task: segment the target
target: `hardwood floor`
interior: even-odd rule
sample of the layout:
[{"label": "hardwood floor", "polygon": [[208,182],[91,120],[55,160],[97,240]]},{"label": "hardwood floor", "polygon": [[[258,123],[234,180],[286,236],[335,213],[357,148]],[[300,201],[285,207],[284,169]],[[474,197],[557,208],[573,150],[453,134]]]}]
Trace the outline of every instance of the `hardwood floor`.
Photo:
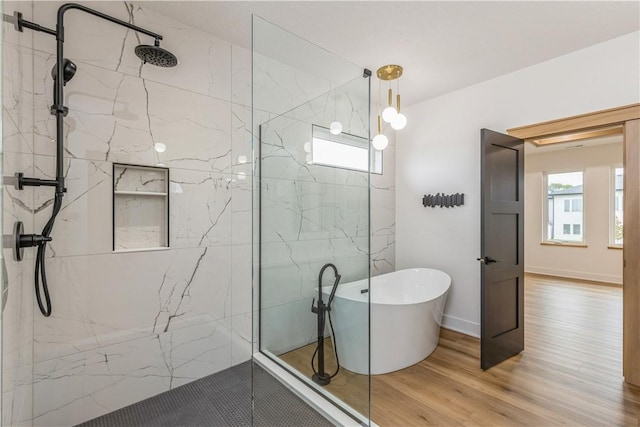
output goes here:
[{"label": "hardwood floor", "polygon": [[[525,285],[525,351],[487,371],[480,370],[478,339],[443,329],[438,348],[425,360],[401,371],[371,377],[371,419],[381,426],[473,425],[494,426],[613,425],[640,426],[640,390],[624,384],[622,376],[622,288],[541,276],[527,275]],[[368,414],[368,377],[342,370],[326,389],[363,413]],[[315,346],[308,346],[280,356],[284,360],[308,376],[311,372],[309,361]],[[328,372],[336,366],[329,364]]]}]

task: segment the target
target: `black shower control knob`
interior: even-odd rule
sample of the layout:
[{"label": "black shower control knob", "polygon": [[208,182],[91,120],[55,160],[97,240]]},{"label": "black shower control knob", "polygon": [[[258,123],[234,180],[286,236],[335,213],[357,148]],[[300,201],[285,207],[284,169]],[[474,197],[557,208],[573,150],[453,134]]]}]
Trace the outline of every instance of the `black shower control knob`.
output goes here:
[{"label": "black shower control knob", "polygon": [[51,237],[34,234],[21,234],[19,237],[19,241],[20,247],[30,247],[37,246],[43,243],[51,241],[52,239]]}]

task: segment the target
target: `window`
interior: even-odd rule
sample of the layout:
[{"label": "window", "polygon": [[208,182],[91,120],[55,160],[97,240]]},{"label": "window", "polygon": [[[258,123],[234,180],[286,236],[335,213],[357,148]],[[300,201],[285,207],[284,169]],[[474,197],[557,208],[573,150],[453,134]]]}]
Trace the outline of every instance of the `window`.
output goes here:
[{"label": "window", "polygon": [[582,200],[581,198],[579,199],[572,199],[571,202],[571,211],[574,212],[582,212]]},{"label": "window", "polygon": [[545,214],[546,232],[545,241],[560,242],[584,242],[584,237],[583,233],[584,227],[583,200],[584,196],[583,177],[583,171],[562,173],[549,173],[545,175],[546,181],[546,190],[547,208]]},{"label": "window", "polygon": [[320,165],[366,172],[369,171],[370,160],[371,162],[371,173],[382,174],[382,151],[368,149],[370,145],[367,139],[353,135],[342,133],[338,135],[333,135],[325,128],[314,125],[312,131],[313,136],[312,140],[310,157],[311,159],[310,163]]},{"label": "window", "polygon": [[623,232],[624,188],[624,169],[621,167],[612,167],[612,184],[610,188],[613,200],[610,218],[610,236],[609,240],[611,246],[617,246],[621,247],[623,244]]}]

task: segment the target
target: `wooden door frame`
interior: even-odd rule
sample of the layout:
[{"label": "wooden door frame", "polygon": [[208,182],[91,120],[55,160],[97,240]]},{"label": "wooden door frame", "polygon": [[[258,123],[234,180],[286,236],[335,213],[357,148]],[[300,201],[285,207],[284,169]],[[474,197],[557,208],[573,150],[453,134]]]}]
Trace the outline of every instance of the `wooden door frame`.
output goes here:
[{"label": "wooden door frame", "polygon": [[[640,102],[615,108],[508,129],[508,134],[540,145],[541,140],[553,138],[564,135],[575,135],[574,139],[586,138],[595,131],[608,128],[620,128],[623,135],[624,165],[625,170],[624,187],[625,191],[624,206],[624,219],[640,218],[640,150]],[[623,270],[623,375],[627,383],[640,386],[640,336],[635,329],[640,323],[640,227],[624,227]],[[629,177],[633,174],[633,180]]]}]

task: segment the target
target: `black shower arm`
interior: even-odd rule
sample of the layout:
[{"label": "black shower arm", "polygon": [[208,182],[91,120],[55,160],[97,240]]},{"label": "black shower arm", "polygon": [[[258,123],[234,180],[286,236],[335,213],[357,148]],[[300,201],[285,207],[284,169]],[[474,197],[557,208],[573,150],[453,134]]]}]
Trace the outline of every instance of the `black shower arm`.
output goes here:
[{"label": "black shower arm", "polygon": [[159,40],[164,38],[160,35],[137,26],[110,16],[82,5],[74,3],[68,3],[63,5],[58,9],[57,16],[57,29],[53,30],[23,19],[21,12],[14,12],[16,30],[21,32],[26,28],[56,36],[58,40],[64,41],[64,14],[67,10],[76,9],[114,23],[155,38]]},{"label": "black shower arm", "polygon": [[57,18],[57,38],[63,41],[64,34],[63,25],[64,13],[68,10],[75,9],[80,10],[95,16],[144,34],[154,37],[156,39],[161,40],[164,38],[160,35],[124,21],[118,19],[95,10],[79,4],[73,3],[68,3],[63,5],[58,9]]}]

